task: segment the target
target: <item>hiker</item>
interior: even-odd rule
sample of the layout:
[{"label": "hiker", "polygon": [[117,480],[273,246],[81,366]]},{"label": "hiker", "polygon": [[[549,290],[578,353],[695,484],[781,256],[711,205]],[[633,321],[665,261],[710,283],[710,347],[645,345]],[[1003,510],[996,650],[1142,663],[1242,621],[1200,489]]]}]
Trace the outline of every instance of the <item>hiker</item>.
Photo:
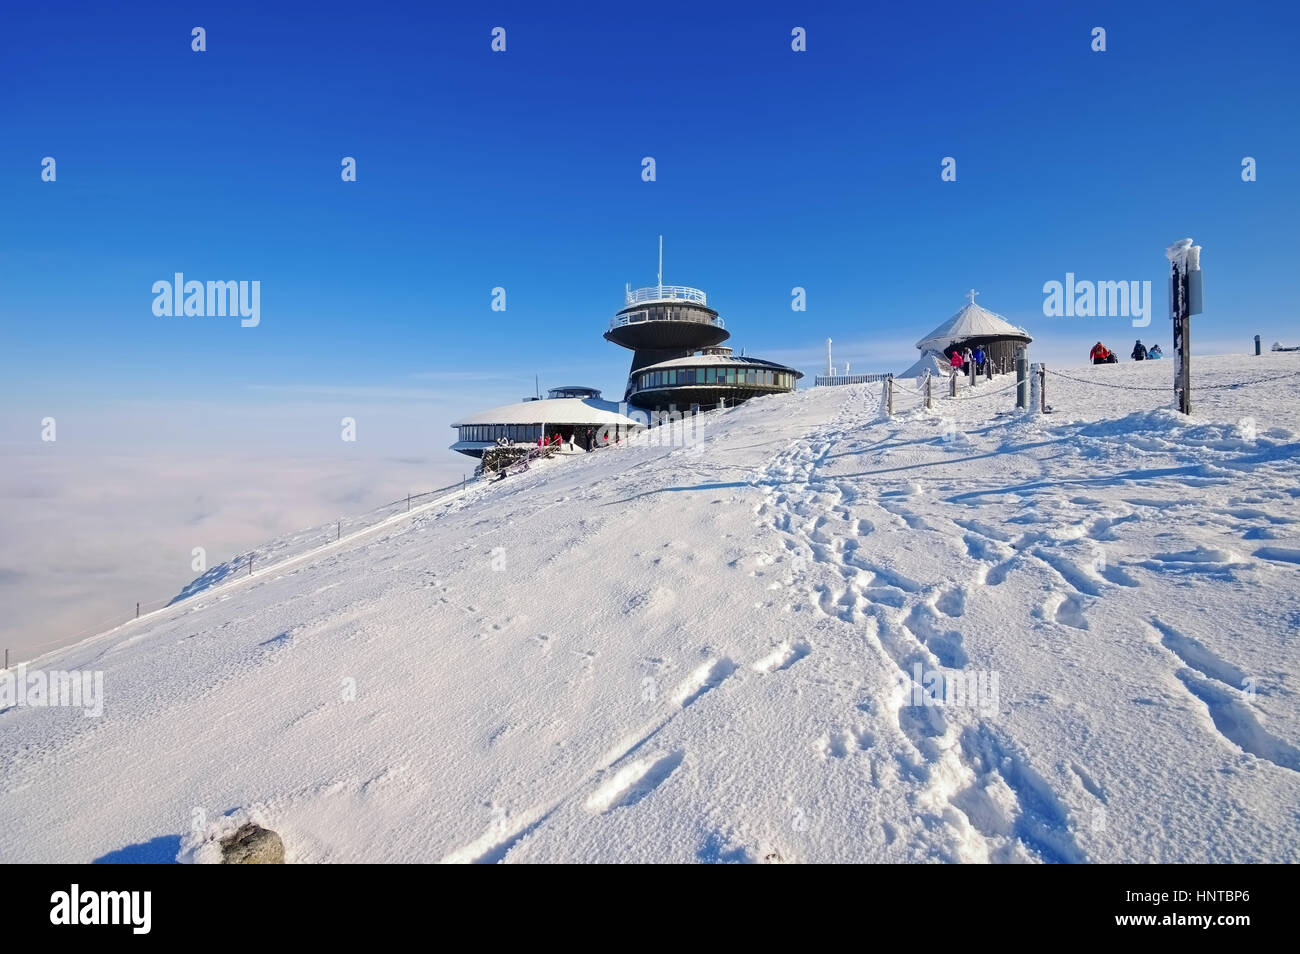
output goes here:
[{"label": "hiker", "polygon": [[1163,353],[1158,344],[1153,344],[1147,353],[1147,359],[1152,360],[1163,358]]},{"label": "hiker", "polygon": [[963,366],[968,367],[972,364],[974,360],[972,351],[970,347],[966,347],[964,350],[962,355],[963,359]]},{"label": "hiker", "polygon": [[954,349],[951,356],[951,366],[954,371],[958,371],[962,369],[964,362],[961,354],[955,349]]},{"label": "hiker", "polygon": [[1114,354],[1099,341],[1098,341],[1090,352],[1090,357],[1094,365],[1112,363],[1117,363],[1118,360]]},{"label": "hiker", "polygon": [[1135,361],[1141,361],[1146,359],[1148,355],[1147,350],[1140,340],[1139,338],[1136,342],[1131,355]]},{"label": "hiker", "polygon": [[982,346],[977,345],[973,353],[973,357],[978,371],[983,371],[986,358],[985,352],[983,351]]}]

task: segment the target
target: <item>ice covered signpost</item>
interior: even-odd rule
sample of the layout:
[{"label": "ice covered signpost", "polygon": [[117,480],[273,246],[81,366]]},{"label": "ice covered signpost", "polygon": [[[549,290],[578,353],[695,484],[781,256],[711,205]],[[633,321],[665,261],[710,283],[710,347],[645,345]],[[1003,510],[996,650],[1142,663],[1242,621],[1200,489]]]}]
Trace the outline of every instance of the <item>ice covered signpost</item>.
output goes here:
[{"label": "ice covered signpost", "polygon": [[1192,239],[1186,238],[1172,244],[1166,250],[1166,256],[1171,263],[1170,294],[1170,310],[1173,327],[1173,341],[1175,356],[1175,392],[1180,413],[1191,415],[1190,384],[1190,316],[1201,313],[1202,297],[1201,270],[1199,262],[1201,247],[1194,245]]}]

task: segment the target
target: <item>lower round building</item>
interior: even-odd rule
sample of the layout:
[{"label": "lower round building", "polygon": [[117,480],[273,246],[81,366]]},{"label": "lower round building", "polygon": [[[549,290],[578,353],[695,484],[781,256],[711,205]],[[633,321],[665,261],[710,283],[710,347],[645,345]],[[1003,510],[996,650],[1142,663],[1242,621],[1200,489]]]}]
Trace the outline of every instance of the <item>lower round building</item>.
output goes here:
[{"label": "lower round building", "polygon": [[471,457],[482,457],[485,451],[503,443],[510,445],[530,445],[560,437],[565,450],[580,452],[624,439],[634,430],[643,427],[644,423],[623,414],[619,404],[602,400],[600,390],[582,387],[562,387],[549,390],[546,399],[533,398],[474,414],[452,424],[457,429],[458,439],[450,448]]},{"label": "lower round building", "polygon": [[629,380],[628,401],[638,407],[656,411],[687,411],[694,406],[705,408],[734,405],[755,397],[792,391],[803,374],[797,370],[771,361],[734,354],[730,347],[705,347],[696,353],[644,366],[632,372]]}]

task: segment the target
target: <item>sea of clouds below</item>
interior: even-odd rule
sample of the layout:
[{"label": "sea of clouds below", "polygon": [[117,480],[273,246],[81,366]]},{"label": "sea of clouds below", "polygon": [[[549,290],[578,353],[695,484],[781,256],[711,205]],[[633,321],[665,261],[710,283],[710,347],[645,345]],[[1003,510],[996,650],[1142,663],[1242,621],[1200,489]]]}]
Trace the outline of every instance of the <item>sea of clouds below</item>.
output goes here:
[{"label": "sea of clouds below", "polygon": [[306,456],[188,452],[135,454],[8,449],[0,452],[0,640],[16,662],[130,618],[137,602],[168,601],[199,573],[192,570],[193,548],[203,546],[209,567],[279,535],[358,514],[406,495],[452,483],[467,469],[445,453],[429,458]]}]

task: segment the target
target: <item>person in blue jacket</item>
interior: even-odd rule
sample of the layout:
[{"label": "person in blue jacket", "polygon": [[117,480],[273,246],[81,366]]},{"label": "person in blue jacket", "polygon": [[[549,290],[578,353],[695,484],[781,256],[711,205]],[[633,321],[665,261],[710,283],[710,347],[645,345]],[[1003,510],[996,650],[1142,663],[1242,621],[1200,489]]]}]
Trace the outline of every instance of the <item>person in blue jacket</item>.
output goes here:
[{"label": "person in blue jacket", "polygon": [[1162,358],[1163,354],[1158,344],[1153,344],[1150,349],[1148,349],[1146,356],[1148,360],[1152,360]]}]

